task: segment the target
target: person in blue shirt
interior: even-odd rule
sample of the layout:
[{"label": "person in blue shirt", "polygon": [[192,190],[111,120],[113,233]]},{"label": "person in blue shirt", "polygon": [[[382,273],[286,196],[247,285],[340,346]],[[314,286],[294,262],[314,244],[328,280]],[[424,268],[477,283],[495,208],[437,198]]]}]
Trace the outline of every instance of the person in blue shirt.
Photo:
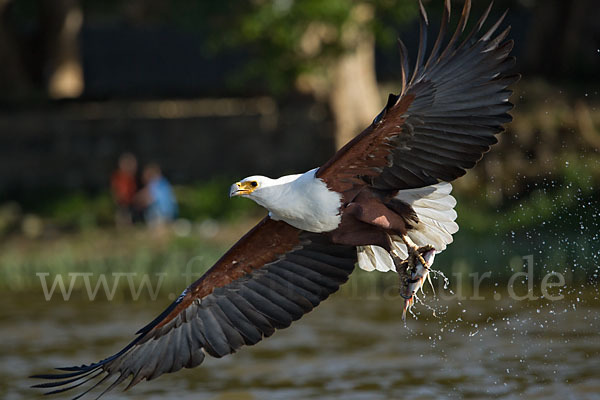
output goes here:
[{"label": "person in blue shirt", "polygon": [[142,176],[145,187],[142,193],[142,202],[145,206],[144,216],[147,223],[152,226],[161,224],[172,221],[177,217],[178,209],[177,202],[171,186],[167,179],[163,176],[160,167],[153,163],[145,166]]}]

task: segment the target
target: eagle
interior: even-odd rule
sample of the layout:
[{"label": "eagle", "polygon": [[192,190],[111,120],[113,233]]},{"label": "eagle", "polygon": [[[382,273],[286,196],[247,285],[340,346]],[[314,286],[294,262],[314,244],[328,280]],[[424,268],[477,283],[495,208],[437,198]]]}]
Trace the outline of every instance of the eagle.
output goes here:
[{"label": "eagle", "polygon": [[450,0],[446,0],[439,32],[429,52],[427,47],[428,16],[420,1],[420,38],[414,69],[410,70],[406,47],[399,41],[401,61],[401,92],[390,96],[383,110],[366,129],[343,147],[326,164],[304,173],[272,179],[264,176],[251,176],[232,184],[229,195],[251,199],[268,210],[268,214],[156,318],[138,331],[135,338],[116,354],[95,363],[59,369],[60,373],[33,376],[48,381],[34,386],[58,393],[81,387],[84,391],[74,398],[80,398],[96,388],[103,394],[129,379],[125,390],[144,380],[154,379],[163,374],[201,365],[206,356],[222,357],[235,352],[244,345],[253,345],[308,313],[346,282],[356,265],[365,270],[396,271],[400,276],[405,308],[414,301],[414,293],[426,276],[435,254],[445,249],[458,229],[451,183],[475,165],[497,140],[496,136],[511,119],[510,87],[520,76],[511,72],[516,60],[510,54],[514,42],[506,39],[511,27],[498,31],[506,12],[487,30],[483,28],[491,10],[491,4],[464,36],[472,1],[466,0],[455,30],[448,40],[445,34],[450,21]]}]

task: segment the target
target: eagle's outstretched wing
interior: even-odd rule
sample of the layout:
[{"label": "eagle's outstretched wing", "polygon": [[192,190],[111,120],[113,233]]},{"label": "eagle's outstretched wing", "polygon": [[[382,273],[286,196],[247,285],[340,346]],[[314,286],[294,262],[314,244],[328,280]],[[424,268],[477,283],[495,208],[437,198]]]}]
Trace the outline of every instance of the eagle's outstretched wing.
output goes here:
[{"label": "eagle's outstretched wing", "polygon": [[323,179],[331,189],[341,193],[352,193],[366,185],[383,190],[411,189],[431,185],[441,181],[451,181],[465,174],[466,170],[473,167],[497,140],[495,135],[503,130],[502,124],[512,121],[508,112],[513,106],[508,100],[512,92],[506,88],[520,79],[518,75],[507,75],[508,71],[514,66],[515,58],[509,56],[514,41],[504,41],[511,27],[494,36],[505,14],[486,33],[480,33],[491,9],[491,5],[463,40],[458,40],[466,27],[472,1],[466,1],[456,30],[444,47],[445,33],[450,17],[450,0],[446,0],[443,18],[439,33],[428,58],[425,60],[427,40],[427,13],[420,2],[421,23],[419,47],[415,66],[411,75],[405,46],[400,41],[402,77],[402,92],[398,95],[390,95],[387,105],[369,127],[345,146],[317,172],[317,177]]},{"label": "eagle's outstretched wing", "polygon": [[326,235],[308,233],[292,227],[285,222],[275,221],[267,217],[239,241],[204,275],[190,286],[157,318],[138,332],[138,336],[121,351],[99,362],[75,367],[58,368],[64,372],[58,374],[38,375],[33,377],[51,380],[34,387],[51,389],[48,394],[62,392],[82,386],[84,391],[74,398],[79,398],[97,387],[102,387],[101,395],[131,377],[128,388],[145,379],[153,379],[165,373],[198,366],[208,354],[217,358],[232,353],[244,345],[252,345],[273,334],[275,330],[285,328],[315,307],[343,284],[354,269],[357,255],[355,247],[330,244]]}]

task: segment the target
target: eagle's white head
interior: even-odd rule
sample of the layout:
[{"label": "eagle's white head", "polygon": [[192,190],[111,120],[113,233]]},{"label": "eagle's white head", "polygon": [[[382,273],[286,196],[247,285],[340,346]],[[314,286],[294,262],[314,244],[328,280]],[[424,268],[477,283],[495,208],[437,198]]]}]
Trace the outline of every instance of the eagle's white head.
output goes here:
[{"label": "eagle's white head", "polygon": [[283,205],[280,201],[281,196],[288,192],[290,185],[299,175],[289,175],[277,179],[273,179],[263,176],[258,175],[248,177],[230,186],[230,197],[240,196],[251,199],[260,205],[270,210],[281,207]]},{"label": "eagle's white head", "polygon": [[330,231],[336,228],[340,222],[339,209],[341,202],[341,196],[337,193],[329,190],[323,181],[315,177],[316,168],[303,174],[289,175],[274,179],[263,176],[250,176],[230,186],[230,197],[238,196],[251,199],[268,210],[273,219],[282,220],[297,228],[314,232]]},{"label": "eagle's white head", "polygon": [[251,176],[244,179],[231,185],[229,194],[231,198],[232,197],[238,196],[250,198],[255,199],[261,195],[261,193],[264,193],[265,188],[272,187],[275,180],[264,176],[255,175],[257,176]]}]

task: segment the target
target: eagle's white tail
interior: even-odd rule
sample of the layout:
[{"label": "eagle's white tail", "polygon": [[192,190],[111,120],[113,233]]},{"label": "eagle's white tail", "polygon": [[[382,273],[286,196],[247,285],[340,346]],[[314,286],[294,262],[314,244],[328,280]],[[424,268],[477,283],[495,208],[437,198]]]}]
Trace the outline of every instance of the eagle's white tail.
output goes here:
[{"label": "eagle's white tail", "polygon": [[[457,215],[454,209],[457,201],[451,196],[452,184],[445,182],[425,187],[398,191],[396,198],[410,205],[418,215],[419,223],[412,230],[408,231],[409,238],[418,246],[432,245],[438,253],[444,250],[453,240],[452,235],[457,232],[459,228],[455,221]],[[385,272],[390,270],[395,271],[395,267],[391,257],[385,250],[377,246],[358,246],[358,262],[360,268],[369,271],[377,270]],[[408,257],[406,246],[399,237],[392,237],[394,250],[397,256],[403,259]]]}]

